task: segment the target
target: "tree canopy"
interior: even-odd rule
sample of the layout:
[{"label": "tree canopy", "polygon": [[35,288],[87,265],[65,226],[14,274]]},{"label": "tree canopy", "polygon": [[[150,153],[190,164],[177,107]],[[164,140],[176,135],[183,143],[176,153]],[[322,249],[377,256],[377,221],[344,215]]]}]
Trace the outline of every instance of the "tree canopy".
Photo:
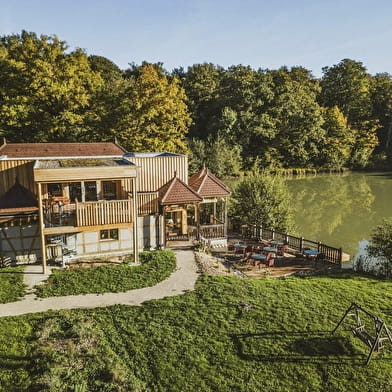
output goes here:
[{"label": "tree canopy", "polygon": [[70,50],[65,42],[54,36],[48,36],[22,31],[22,33],[3,36],[0,40],[0,134],[11,141],[26,142],[69,141],[108,141],[116,137],[125,148],[132,151],[156,151],[186,152],[190,148],[191,166],[207,163],[220,175],[236,175],[242,170],[273,168],[317,168],[366,167],[374,152],[392,157],[392,77],[386,73],[370,76],[362,62],[344,58],[339,64],[324,67],[322,78],[315,78],[310,71],[299,66],[274,70],[256,69],[240,64],[226,68],[210,63],[198,64],[168,72],[161,63],[151,64],[144,61],[140,66],[130,61],[128,69],[122,70],[109,59],[102,56],[88,55],[81,49]]}]

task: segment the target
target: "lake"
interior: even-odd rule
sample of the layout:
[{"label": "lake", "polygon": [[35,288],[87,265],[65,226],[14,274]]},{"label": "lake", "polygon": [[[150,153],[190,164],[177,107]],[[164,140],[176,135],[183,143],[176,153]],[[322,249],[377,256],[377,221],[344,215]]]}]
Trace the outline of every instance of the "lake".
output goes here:
[{"label": "lake", "polygon": [[319,241],[334,247],[342,247],[344,252],[350,254],[351,258],[358,254],[370,238],[372,230],[381,223],[384,218],[392,217],[392,172],[390,173],[350,173],[338,175],[323,175],[287,178],[286,183],[292,196],[295,218],[296,230],[293,234],[312,240]]}]

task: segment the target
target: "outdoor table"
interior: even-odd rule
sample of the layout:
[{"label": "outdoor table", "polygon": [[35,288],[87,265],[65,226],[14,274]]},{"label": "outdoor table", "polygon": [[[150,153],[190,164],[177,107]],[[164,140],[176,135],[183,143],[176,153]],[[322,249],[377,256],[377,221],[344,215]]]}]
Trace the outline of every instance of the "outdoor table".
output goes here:
[{"label": "outdoor table", "polygon": [[239,243],[235,243],[237,244],[234,244],[235,252],[235,254],[244,254],[245,252],[246,247],[247,249],[247,245]]},{"label": "outdoor table", "polygon": [[277,248],[273,247],[265,247],[264,246],[263,251],[268,252],[275,253],[277,252]]},{"label": "outdoor table", "polygon": [[266,255],[262,254],[253,253],[251,256],[251,259],[258,260],[262,261],[266,259],[267,257]]},{"label": "outdoor table", "polygon": [[240,249],[245,249],[247,246],[248,245],[237,243],[233,245],[235,246],[233,247]]},{"label": "outdoor table", "polygon": [[321,252],[319,252],[315,250],[306,250],[302,253],[304,253],[304,255],[309,256],[316,256]]},{"label": "outdoor table", "polygon": [[277,240],[274,240],[270,241],[270,243],[271,245],[280,246],[284,245],[284,242],[276,241]]},{"label": "outdoor table", "polygon": [[321,253],[315,250],[305,250],[303,253],[307,259],[316,261],[317,260],[317,256]]}]

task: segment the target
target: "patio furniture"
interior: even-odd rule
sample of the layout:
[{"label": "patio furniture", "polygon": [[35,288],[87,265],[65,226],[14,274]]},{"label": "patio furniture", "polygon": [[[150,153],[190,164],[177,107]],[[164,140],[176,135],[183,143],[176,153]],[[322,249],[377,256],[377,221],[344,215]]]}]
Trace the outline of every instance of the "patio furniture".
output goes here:
[{"label": "patio furniture", "polygon": [[320,253],[321,252],[319,252],[315,250],[309,249],[305,249],[303,253],[306,258],[310,260],[315,260]]},{"label": "patio furniture", "polygon": [[236,254],[241,254],[241,255],[245,254],[245,251],[247,247],[247,245],[242,243],[236,243],[235,245],[234,243],[235,254],[238,255]]},{"label": "patio furniture", "polygon": [[270,245],[276,246],[278,247],[284,245],[284,242],[279,241],[275,240],[271,240],[273,241],[270,241]]},{"label": "patio furniture", "polygon": [[264,247],[263,250],[264,252],[273,253],[277,253],[277,248],[275,247],[266,246],[268,247]]}]

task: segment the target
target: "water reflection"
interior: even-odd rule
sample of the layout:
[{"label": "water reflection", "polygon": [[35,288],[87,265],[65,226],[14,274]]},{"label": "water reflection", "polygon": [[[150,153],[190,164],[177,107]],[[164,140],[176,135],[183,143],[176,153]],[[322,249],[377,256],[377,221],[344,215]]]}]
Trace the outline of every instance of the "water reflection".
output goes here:
[{"label": "water reflection", "polygon": [[392,173],[352,173],[343,175],[324,175],[301,178],[291,178],[286,181],[288,187],[292,195],[296,226],[296,234],[334,246],[342,248],[353,257],[358,253],[358,242],[370,239],[370,232],[386,217],[392,216]]}]

